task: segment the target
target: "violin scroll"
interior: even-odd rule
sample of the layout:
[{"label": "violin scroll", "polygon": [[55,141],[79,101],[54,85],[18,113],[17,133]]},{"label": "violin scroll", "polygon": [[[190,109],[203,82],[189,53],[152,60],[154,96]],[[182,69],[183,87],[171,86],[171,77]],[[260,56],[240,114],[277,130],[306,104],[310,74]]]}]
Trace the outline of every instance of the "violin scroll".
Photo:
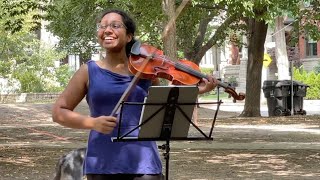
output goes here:
[{"label": "violin scroll", "polygon": [[233,87],[232,87],[228,84],[224,83],[220,81],[218,81],[218,85],[219,87],[223,87],[224,88],[226,93],[227,93],[231,96],[233,97],[233,101],[235,104],[236,100],[239,100],[240,101],[245,99],[245,95],[246,94],[242,93],[237,94],[237,93]]},{"label": "violin scroll", "polygon": [[225,92],[229,94],[229,95],[233,97],[233,100],[234,104],[237,100],[241,101],[245,99],[245,94],[240,92],[238,95],[235,90],[233,88],[229,87],[227,88],[225,88]]}]

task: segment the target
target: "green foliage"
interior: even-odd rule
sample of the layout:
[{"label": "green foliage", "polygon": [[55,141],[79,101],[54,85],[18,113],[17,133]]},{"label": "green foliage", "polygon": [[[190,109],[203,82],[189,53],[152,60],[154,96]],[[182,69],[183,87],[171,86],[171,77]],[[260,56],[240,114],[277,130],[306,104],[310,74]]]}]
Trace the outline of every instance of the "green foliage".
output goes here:
[{"label": "green foliage", "polygon": [[[218,92],[219,91],[216,90],[212,91],[202,94],[199,95],[200,98],[204,100],[217,100],[218,96]],[[230,98],[228,93],[227,93],[220,91],[219,94],[219,100],[228,99]]]},{"label": "green foliage", "polygon": [[53,34],[59,36],[59,48],[67,51],[71,54],[85,54],[85,57],[92,53],[95,46],[94,41],[95,43],[96,22],[96,18],[95,14],[99,11],[98,9],[99,5],[96,5],[94,1],[82,0],[76,1],[72,1],[56,0],[52,2],[48,8],[48,11],[45,18],[51,22],[47,27]]},{"label": "green foliage", "polygon": [[37,37],[33,31],[34,24],[32,22],[32,11],[28,14],[23,14],[19,16],[23,19],[23,25],[19,31],[13,32],[7,30],[5,25],[10,17],[1,17],[0,22],[0,76],[10,80],[17,79],[20,83],[21,87],[20,92],[43,92],[48,91],[51,87],[55,85],[53,69],[54,65],[54,61],[59,60],[67,54],[61,52],[57,52],[53,47],[45,47],[48,45],[41,44]]},{"label": "green foliage", "polygon": [[320,1],[318,0],[306,0],[304,1],[303,1],[305,8],[301,9],[298,19],[300,23],[300,28],[298,29],[302,32],[306,31],[311,38],[315,40],[320,40],[319,26],[320,16]]},{"label": "green foliage", "polygon": [[208,74],[212,75],[213,73],[213,68],[200,68],[200,71],[204,74]]},{"label": "green foliage", "polygon": [[294,80],[301,81],[301,82],[307,79],[308,74],[307,71],[304,70],[303,67],[297,68],[294,67],[293,76]]},{"label": "green foliage", "polygon": [[300,68],[294,68],[294,74],[293,76],[295,81],[301,82],[311,87],[307,88],[307,92],[306,99],[320,99],[320,74],[317,74],[313,71],[309,72],[306,72],[302,67]]},{"label": "green foliage", "polygon": [[[95,20],[98,12],[103,9],[116,7],[128,11],[132,17],[136,20],[138,29],[136,34],[137,38],[163,50],[161,35],[164,29],[164,23],[167,20],[162,7],[163,0],[157,0],[150,1],[140,0],[112,1],[90,0],[81,0],[77,1],[67,0],[54,0],[51,4],[47,12],[46,18],[51,22],[48,27],[51,32],[60,37],[60,47],[66,50],[70,53],[76,54],[83,53],[91,53],[95,45]],[[176,23],[177,31],[177,39],[178,50],[185,53],[184,58],[188,52],[190,60],[194,60],[198,64],[205,52],[215,44],[224,42],[233,27],[231,23],[240,21],[238,14],[229,21],[218,31],[214,32],[218,25],[209,23],[216,16],[221,22],[228,17],[218,17],[225,9],[226,3],[223,1],[217,3],[213,6],[212,1],[208,0],[202,1],[193,0],[182,12],[177,19]],[[180,5],[181,1],[176,1],[176,8]],[[235,27],[239,30],[239,25]],[[238,4],[241,4],[239,0]]]},{"label": "green foliage", "polygon": [[[295,18],[299,17],[299,0],[287,0],[283,1],[273,0],[263,1],[223,0],[192,0],[184,9],[176,20],[177,34],[176,42],[177,40],[178,51],[183,52],[185,57],[197,63],[198,64],[206,51],[214,45],[220,45],[228,41],[231,34],[237,34],[240,36],[245,34],[247,18],[254,18],[268,22],[273,22],[276,16],[281,15],[285,12]],[[55,0],[51,2],[47,12],[46,18],[51,22],[48,27],[54,34],[60,37],[60,48],[64,49],[73,54],[90,54],[93,50],[95,46],[95,24],[98,12],[107,8],[117,8],[127,10],[137,23],[138,31],[136,35],[139,39],[162,49],[163,41],[162,43],[161,35],[164,29],[164,24],[167,20],[162,8],[164,0],[151,0],[153,1],[137,0],[109,1],[97,0],[81,0],[77,1],[69,0]],[[176,1],[176,8],[180,5],[182,1]],[[217,23],[209,23],[214,20]]]},{"label": "green foliage", "polygon": [[42,12],[45,11],[47,6],[48,0],[2,0],[0,3],[0,21],[3,21],[3,27],[6,31],[11,33],[13,34],[22,30],[26,23],[24,16],[30,14],[32,15],[30,20],[27,25],[32,27],[30,28],[33,30],[39,29],[41,26]]},{"label": "green foliage", "polygon": [[55,72],[56,74],[57,82],[59,82],[61,88],[65,88],[67,85],[70,79],[74,73],[74,70],[73,72],[67,64],[66,65],[62,65],[57,68],[56,68]]},{"label": "green foliage", "polygon": [[318,62],[318,64],[313,68],[315,69],[313,69],[316,74],[320,74],[320,62]]},{"label": "green foliage", "polygon": [[36,72],[29,69],[25,69],[19,68],[20,71],[15,71],[13,75],[14,78],[18,79],[21,85],[20,93],[21,92],[44,92],[44,85],[42,81],[41,77],[37,76]]},{"label": "green foliage", "polygon": [[59,53],[53,49],[43,48],[39,45],[29,48],[34,52],[27,57],[21,61],[13,67],[12,77],[19,80],[21,84],[21,92],[47,92],[55,86],[59,86],[59,84],[56,84],[55,79],[56,79],[54,71],[54,62],[60,59],[65,56],[65,53]]},{"label": "green foliage", "polygon": [[7,72],[11,72],[10,70],[12,66],[13,68],[13,62],[11,61],[0,61],[0,77],[8,78],[10,77],[10,73]]},{"label": "green foliage", "polygon": [[34,34],[30,33],[31,26],[27,25],[24,26],[20,31],[13,34],[10,32],[5,30],[5,26],[1,26],[5,23],[6,19],[0,19],[0,64],[4,66],[2,66],[0,72],[0,76],[5,77],[9,77],[13,70],[14,64],[22,62],[28,58],[30,52],[31,52],[29,47],[34,45],[32,45],[33,41],[36,37]]},{"label": "green foliage", "polygon": [[88,54],[92,53],[96,45],[96,21],[98,18],[101,11],[112,8],[122,9],[128,12],[137,22],[137,31],[136,36],[147,42],[152,42],[153,45],[158,46],[160,43],[160,37],[162,30],[162,17],[161,0],[146,1],[144,0],[130,0],[114,1],[92,0],[81,0],[77,1],[69,0],[54,0],[50,5],[47,12],[46,19],[51,22],[47,27],[51,32],[60,37],[59,47],[67,51],[72,54],[79,54],[81,53]]},{"label": "green foliage", "polygon": [[[106,0],[56,0],[52,1],[44,0],[23,0],[15,1],[3,0],[0,4],[0,18],[5,19],[3,26],[6,30],[12,30],[13,33],[21,30],[25,23],[22,16],[32,12],[32,29],[36,29],[35,26],[39,26],[39,20],[45,16],[50,22],[49,29],[56,35],[60,36],[60,48],[74,54],[83,54],[82,56],[87,56],[93,51],[95,44],[95,21],[97,17],[97,13],[106,8],[119,8],[128,11],[134,18],[137,22],[138,28],[137,36],[143,40],[158,47],[162,46],[161,34],[163,30],[166,18],[162,8],[163,0],[154,0],[150,1],[140,0],[104,1]],[[177,39],[178,49],[186,53],[191,54],[191,60],[197,59],[199,61],[207,49],[214,45],[223,43],[228,39],[228,35],[238,32],[245,27],[244,23],[246,18],[252,18],[263,19],[267,22],[273,22],[275,17],[279,15],[288,14],[294,18],[298,24],[303,17],[308,17],[304,25],[308,28],[313,37],[320,36],[313,20],[319,20],[319,0],[308,0],[303,2],[310,4],[308,8],[301,10],[301,4],[299,0],[283,0],[285,1],[271,0],[265,1],[259,0],[255,1],[231,0],[191,0],[182,12],[176,21],[177,31]],[[176,8],[181,4],[181,0],[176,2]],[[209,23],[210,20],[215,20],[216,24]],[[267,9],[266,13],[262,13],[264,9]]]}]

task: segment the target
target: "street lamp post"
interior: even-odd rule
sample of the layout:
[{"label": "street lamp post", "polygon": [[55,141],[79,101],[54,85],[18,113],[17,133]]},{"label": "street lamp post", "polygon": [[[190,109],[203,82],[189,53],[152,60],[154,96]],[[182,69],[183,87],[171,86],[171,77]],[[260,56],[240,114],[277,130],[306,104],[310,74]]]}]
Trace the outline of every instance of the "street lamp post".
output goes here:
[{"label": "street lamp post", "polygon": [[290,91],[291,99],[291,115],[294,115],[294,110],[293,103],[294,105],[293,100],[293,60],[290,60],[291,70],[291,93]]}]

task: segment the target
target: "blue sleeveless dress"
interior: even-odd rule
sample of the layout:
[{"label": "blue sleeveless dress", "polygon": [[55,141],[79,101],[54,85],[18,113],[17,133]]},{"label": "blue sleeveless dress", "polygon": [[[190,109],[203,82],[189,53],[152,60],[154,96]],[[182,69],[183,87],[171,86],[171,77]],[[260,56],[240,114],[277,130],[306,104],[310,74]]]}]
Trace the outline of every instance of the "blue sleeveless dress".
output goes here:
[{"label": "blue sleeveless dress", "polygon": [[[112,133],[106,135],[93,130],[90,131],[88,141],[87,154],[85,159],[84,170],[85,175],[86,174],[158,174],[162,173],[162,166],[156,143],[152,141],[117,142],[112,142],[110,137],[117,137],[118,125]],[[97,117],[103,115],[110,115],[114,107],[134,76],[126,76],[114,73],[105,69],[100,68],[95,61],[88,61],[89,85],[88,91],[86,99],[90,109],[91,117]],[[125,105],[123,108],[122,114],[121,133],[127,132],[137,126],[139,122],[142,106]],[[131,93],[127,101],[132,102],[143,102],[144,98],[147,94],[148,87],[151,86],[151,81],[141,79],[135,88]],[[131,136],[138,136],[138,130],[135,130]]]}]

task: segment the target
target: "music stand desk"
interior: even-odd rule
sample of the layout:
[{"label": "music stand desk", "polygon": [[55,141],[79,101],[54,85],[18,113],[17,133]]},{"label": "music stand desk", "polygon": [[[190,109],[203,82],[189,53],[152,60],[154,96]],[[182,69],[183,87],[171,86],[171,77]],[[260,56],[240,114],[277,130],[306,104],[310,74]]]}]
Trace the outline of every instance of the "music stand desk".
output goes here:
[{"label": "music stand desk", "polygon": [[[149,89],[148,95],[143,103],[127,102],[123,102],[122,104],[120,113],[122,113],[124,105],[136,105],[142,106],[142,111],[139,125],[138,125],[131,130],[122,135],[121,132],[121,126],[122,116],[120,114],[118,134],[117,137],[112,138],[112,142],[139,141],[166,141],[166,144],[158,147],[167,151],[164,154],[166,162],[166,179],[168,179],[170,143],[170,141],[177,140],[213,140],[212,133],[221,101],[210,103],[198,103],[196,102],[198,95],[198,87],[194,86],[151,86]],[[200,128],[191,121],[194,108],[197,104],[217,104],[217,107],[209,134],[205,134]],[[188,137],[190,125],[191,123],[204,137]],[[131,137],[129,136],[132,132],[137,130],[139,127],[139,133],[138,137]]]}]

